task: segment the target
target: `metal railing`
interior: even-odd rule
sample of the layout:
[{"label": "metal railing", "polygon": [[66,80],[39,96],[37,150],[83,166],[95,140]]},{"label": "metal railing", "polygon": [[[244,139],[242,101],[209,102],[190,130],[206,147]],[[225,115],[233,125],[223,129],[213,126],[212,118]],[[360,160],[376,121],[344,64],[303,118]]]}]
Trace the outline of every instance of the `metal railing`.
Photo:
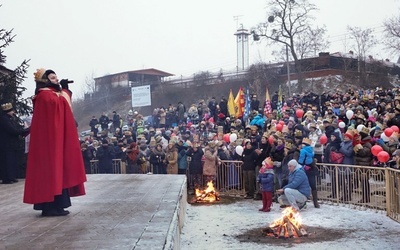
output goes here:
[{"label": "metal railing", "polygon": [[316,178],[318,194],[318,198],[324,203],[344,206],[355,209],[372,209],[378,212],[384,212],[392,219],[400,222],[400,190],[399,183],[400,175],[400,170],[389,168],[365,166],[326,164],[317,164],[319,173]]},{"label": "metal railing", "polygon": [[[112,174],[125,174],[126,172],[126,162],[121,160],[122,159],[113,159],[112,162]],[[99,172],[99,167],[98,160],[91,160],[90,163],[90,173],[87,174],[98,174]]]}]

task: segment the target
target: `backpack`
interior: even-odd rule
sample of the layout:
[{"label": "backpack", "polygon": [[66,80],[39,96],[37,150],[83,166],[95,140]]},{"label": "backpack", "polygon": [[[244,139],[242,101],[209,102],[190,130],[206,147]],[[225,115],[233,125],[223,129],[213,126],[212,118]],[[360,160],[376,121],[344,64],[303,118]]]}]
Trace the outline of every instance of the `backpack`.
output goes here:
[{"label": "backpack", "polygon": [[336,151],[331,151],[330,154],[330,163],[339,164],[343,163],[344,158],[344,154]]}]

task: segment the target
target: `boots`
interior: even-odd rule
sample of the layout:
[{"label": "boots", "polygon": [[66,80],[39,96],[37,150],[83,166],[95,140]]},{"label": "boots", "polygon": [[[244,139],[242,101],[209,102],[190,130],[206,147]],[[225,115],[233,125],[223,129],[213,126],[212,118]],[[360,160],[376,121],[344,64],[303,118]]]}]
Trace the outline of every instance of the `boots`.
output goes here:
[{"label": "boots", "polygon": [[315,209],[316,208],[320,208],[320,206],[318,202],[317,190],[312,190],[312,196]]}]

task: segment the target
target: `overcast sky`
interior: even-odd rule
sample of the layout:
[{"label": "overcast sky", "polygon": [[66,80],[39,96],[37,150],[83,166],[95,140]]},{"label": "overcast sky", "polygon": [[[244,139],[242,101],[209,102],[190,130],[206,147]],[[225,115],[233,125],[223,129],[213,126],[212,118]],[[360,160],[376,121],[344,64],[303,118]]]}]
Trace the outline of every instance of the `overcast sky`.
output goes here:
[{"label": "overcast sky", "polygon": [[[28,87],[27,96],[32,95],[34,88],[33,74],[38,67],[51,68],[62,78],[68,78],[76,81],[71,87],[76,94],[82,93],[85,79],[92,76],[97,77],[125,71],[147,68],[154,68],[168,72],[178,76],[190,76],[199,71],[217,72],[221,69],[232,70],[236,68],[236,42],[234,34],[239,24],[249,29],[258,23],[266,20],[268,7],[266,0],[204,0],[200,1],[182,0],[59,0],[0,0],[0,28],[9,30],[13,28],[16,35],[15,41],[6,49],[7,67],[13,69],[25,59],[31,59],[28,77],[24,84]],[[362,28],[374,28],[376,37],[382,34],[382,21],[399,13],[400,0],[337,0],[323,1],[311,0],[320,9],[314,15],[319,26],[326,25],[331,43],[330,52],[349,51],[347,26],[358,26]],[[250,43],[250,63],[275,61],[264,43]],[[396,62],[398,55],[391,55],[380,49],[376,49],[373,56],[384,59],[388,58]],[[234,15],[240,19],[235,20]]]}]

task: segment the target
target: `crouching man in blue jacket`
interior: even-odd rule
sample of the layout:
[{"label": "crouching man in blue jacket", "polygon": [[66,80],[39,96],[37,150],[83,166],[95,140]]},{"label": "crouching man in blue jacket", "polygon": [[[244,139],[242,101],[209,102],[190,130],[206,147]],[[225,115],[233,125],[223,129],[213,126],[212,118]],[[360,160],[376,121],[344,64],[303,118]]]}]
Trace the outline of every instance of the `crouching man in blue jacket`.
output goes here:
[{"label": "crouching man in blue jacket", "polygon": [[306,203],[307,199],[310,195],[310,188],[307,176],[302,166],[294,159],[293,159],[288,162],[289,176],[289,180],[288,184],[281,189],[275,190],[279,194],[283,194],[277,199],[281,205],[289,205],[293,207],[297,211],[298,211],[306,207]]}]

